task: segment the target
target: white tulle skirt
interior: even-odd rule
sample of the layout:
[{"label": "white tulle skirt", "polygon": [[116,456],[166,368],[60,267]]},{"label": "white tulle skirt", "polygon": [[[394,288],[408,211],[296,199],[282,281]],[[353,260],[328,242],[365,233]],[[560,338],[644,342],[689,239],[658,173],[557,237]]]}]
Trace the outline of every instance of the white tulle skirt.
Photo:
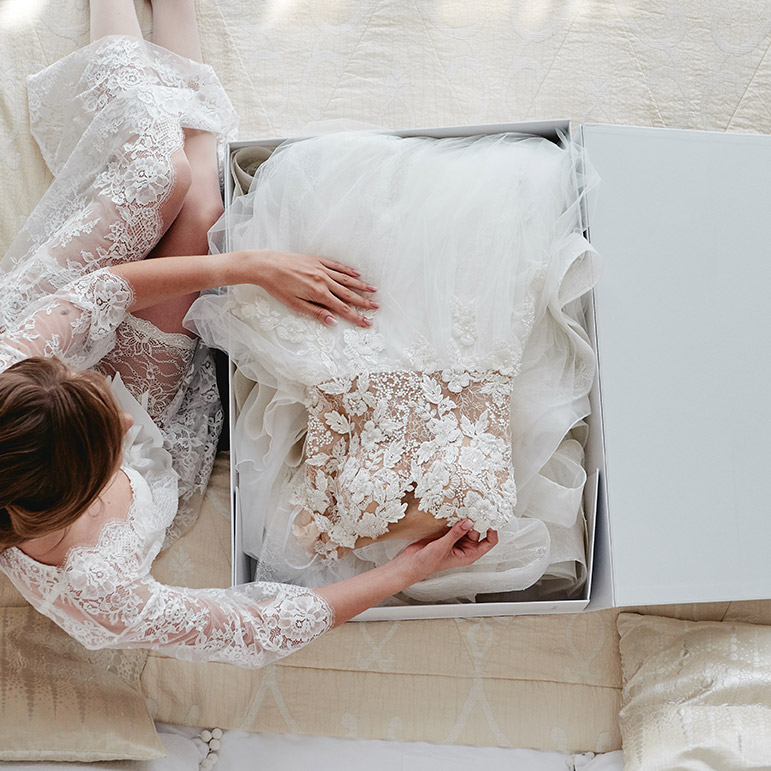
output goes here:
[{"label": "white tulle skirt", "polygon": [[[212,248],[221,250],[227,228],[231,249],[261,248],[329,256],[355,267],[379,292],[370,330],[343,323],[330,328],[284,307],[261,289],[244,285],[201,296],[186,319],[208,344],[226,350],[237,364],[238,419],[231,446],[238,466],[245,550],[257,560],[256,577],[316,586],[361,572],[394,556],[406,543],[388,540],[327,555],[303,547],[298,521],[302,500],[320,500],[346,517],[342,499],[378,497],[372,455],[380,447],[378,475],[388,463],[394,501],[407,489],[423,490],[444,473],[441,464],[410,478],[404,469],[416,460],[415,447],[436,447],[439,428],[427,440],[414,425],[445,398],[445,410],[485,452],[465,450],[465,465],[499,459],[497,478],[487,469],[484,492],[447,499],[434,513],[450,524],[465,515],[499,531],[500,543],[475,565],[433,576],[406,591],[404,601],[472,600],[480,594],[517,591],[534,585],[569,596],[584,579],[583,436],[596,360],[583,327],[582,298],[596,281],[597,261],[581,230],[580,199],[587,186],[578,149],[572,144],[513,134],[437,140],[352,131],[283,144],[260,168],[247,195],[238,198],[211,233]],[[376,534],[360,510],[342,526],[316,514],[314,534]],[[490,410],[473,412],[473,399],[505,386],[506,413],[495,429],[488,426]],[[388,432],[383,413],[402,418],[383,461],[382,429]],[[318,469],[334,466],[340,473],[337,505]],[[344,424],[318,405],[320,399],[337,399]],[[307,456],[319,420],[326,449]],[[392,523],[400,517],[397,504],[379,499]],[[374,419],[351,440],[356,415]],[[356,497],[355,485],[367,467],[369,487]],[[388,381],[392,389],[377,409],[384,388],[371,383]],[[393,386],[394,378],[419,384],[413,389]],[[350,401],[357,395],[370,398],[369,407]],[[355,455],[362,459],[346,479]],[[415,402],[408,410],[398,399]]]}]

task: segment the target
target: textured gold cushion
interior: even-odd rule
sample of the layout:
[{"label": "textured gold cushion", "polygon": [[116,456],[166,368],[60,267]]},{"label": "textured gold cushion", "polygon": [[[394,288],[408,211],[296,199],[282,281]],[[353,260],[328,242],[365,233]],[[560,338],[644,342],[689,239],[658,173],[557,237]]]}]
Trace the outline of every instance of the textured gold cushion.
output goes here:
[{"label": "textured gold cushion", "polygon": [[618,618],[623,677],[623,702],[620,718],[626,771],[669,771],[754,769],[771,768],[771,627],[727,622],[692,622],[623,612]]},{"label": "textured gold cushion", "polygon": [[[142,687],[156,721],[252,731],[497,746],[532,747],[562,751],[606,751],[621,748],[616,718],[620,707],[620,681],[615,624],[616,610],[568,616],[525,616],[517,618],[455,619],[402,622],[349,623],[330,632],[289,657],[261,670],[247,670],[224,664],[203,664],[174,660],[151,651],[142,676]],[[230,585],[230,488],[228,455],[221,452],[217,458],[196,525],[155,561],[152,572],[160,581],[190,587]]]},{"label": "textured gold cushion", "polygon": [[147,654],[143,651],[88,651],[47,619],[31,608],[0,608],[0,760],[50,760],[89,761],[123,759],[150,759],[164,756],[163,746],[158,738],[145,701],[137,689]]},{"label": "textured gold cushion", "polygon": [[10,580],[4,573],[0,571],[0,607],[29,607],[29,603],[24,598],[15,587]]}]

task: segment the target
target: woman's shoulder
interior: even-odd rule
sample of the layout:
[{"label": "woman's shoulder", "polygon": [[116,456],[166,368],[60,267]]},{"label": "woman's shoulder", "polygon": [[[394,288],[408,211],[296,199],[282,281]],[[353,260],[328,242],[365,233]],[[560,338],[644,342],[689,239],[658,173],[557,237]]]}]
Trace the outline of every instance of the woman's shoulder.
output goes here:
[{"label": "woman's shoulder", "polygon": [[66,528],[39,538],[29,540],[17,546],[21,551],[36,562],[53,567],[64,567],[71,552],[79,547],[92,548],[97,546],[102,532],[108,523],[113,522],[125,523],[129,517],[134,499],[134,488],[127,472],[122,468],[114,476],[98,499],[84,511],[78,519]]}]

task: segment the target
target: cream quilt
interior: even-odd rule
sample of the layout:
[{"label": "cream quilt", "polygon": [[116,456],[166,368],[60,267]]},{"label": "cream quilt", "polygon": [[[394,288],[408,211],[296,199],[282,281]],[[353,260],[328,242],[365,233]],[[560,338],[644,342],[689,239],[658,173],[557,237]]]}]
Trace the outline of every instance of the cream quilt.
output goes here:
[{"label": "cream quilt", "polygon": [[[577,122],[602,122],[715,130],[767,132],[771,84],[771,6],[749,0],[403,0],[199,0],[199,12],[204,58],[217,70],[241,117],[241,139],[289,135],[321,120],[352,119],[391,128],[487,123],[569,116]],[[255,730],[601,752],[619,748],[620,668],[615,620],[617,610],[583,615],[349,624],[263,672],[247,672],[221,664],[196,665],[149,654],[140,682],[157,720]],[[0,5],[0,169],[0,249],[4,249],[51,179],[29,133],[24,77],[87,42],[87,0],[4,0]],[[229,506],[227,456],[220,457],[198,525],[157,562],[156,575],[164,581],[193,586],[225,586],[229,579]],[[676,617],[771,623],[771,602],[642,609]],[[7,583],[0,583],[0,606],[24,604]],[[150,4],[143,0],[137,5],[145,33],[151,34]]]}]

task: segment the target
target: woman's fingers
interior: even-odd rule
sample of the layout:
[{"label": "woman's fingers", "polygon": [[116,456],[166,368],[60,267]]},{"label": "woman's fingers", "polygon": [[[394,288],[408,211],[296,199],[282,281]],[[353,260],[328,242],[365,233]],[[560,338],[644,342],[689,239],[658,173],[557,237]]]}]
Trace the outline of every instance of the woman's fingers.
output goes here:
[{"label": "woman's fingers", "polygon": [[482,556],[491,550],[498,542],[498,536],[496,531],[488,530],[484,541],[481,541],[477,544],[479,551],[477,558]]},{"label": "woman's fingers", "polygon": [[341,272],[332,269],[328,269],[327,272],[330,278],[337,283],[348,288],[363,292],[375,292],[378,290],[374,286],[362,280],[350,276]]},{"label": "woman's fingers", "polygon": [[357,277],[361,276],[360,272],[353,268],[338,261],[323,257],[319,257],[321,264],[330,269],[350,276]]},{"label": "woman's fingers", "polygon": [[297,310],[311,316],[321,323],[330,326],[336,326],[338,322],[334,315],[327,308],[305,300],[299,299],[293,307]]},{"label": "woman's fingers", "polygon": [[476,561],[489,552],[498,542],[498,535],[496,531],[492,530],[488,530],[485,540],[474,540],[466,539],[457,544],[457,548],[459,548],[462,554],[459,559],[461,565],[469,565]]},{"label": "woman's fingers", "polygon": [[359,326],[367,328],[371,327],[371,321],[357,312],[330,293],[320,295],[318,300],[314,302],[297,297],[295,303],[291,305],[294,309],[311,316],[327,326],[336,326],[338,322],[338,316],[347,320]]},{"label": "woman's fingers", "polygon": [[469,551],[470,562],[474,562],[489,552],[498,542],[498,535],[496,531],[489,530],[485,539],[485,540],[475,542]]},{"label": "woman's fingers", "polygon": [[356,308],[370,310],[378,309],[378,303],[367,297],[366,293],[376,292],[376,288],[359,278],[360,274],[357,270],[336,260],[304,254],[267,251],[258,251],[259,263],[262,267],[262,274],[258,283],[277,299],[290,307],[307,314],[328,325],[335,325],[339,317],[364,328],[371,327],[371,321],[363,316]]},{"label": "woman's fingers", "polygon": [[325,308],[333,314],[349,321],[359,326],[366,327],[371,326],[371,321],[361,315],[329,291],[320,293],[313,303]]},{"label": "woman's fingers", "polygon": [[377,303],[369,299],[364,298],[355,292],[338,285],[338,286],[333,285],[330,289],[331,292],[341,300],[350,305],[354,305],[362,308],[371,309],[375,309],[379,307]]},{"label": "woman's fingers", "polygon": [[454,544],[467,535],[470,530],[473,526],[472,520],[468,519],[464,519],[454,524],[442,537],[442,538],[447,540],[450,544]]}]

